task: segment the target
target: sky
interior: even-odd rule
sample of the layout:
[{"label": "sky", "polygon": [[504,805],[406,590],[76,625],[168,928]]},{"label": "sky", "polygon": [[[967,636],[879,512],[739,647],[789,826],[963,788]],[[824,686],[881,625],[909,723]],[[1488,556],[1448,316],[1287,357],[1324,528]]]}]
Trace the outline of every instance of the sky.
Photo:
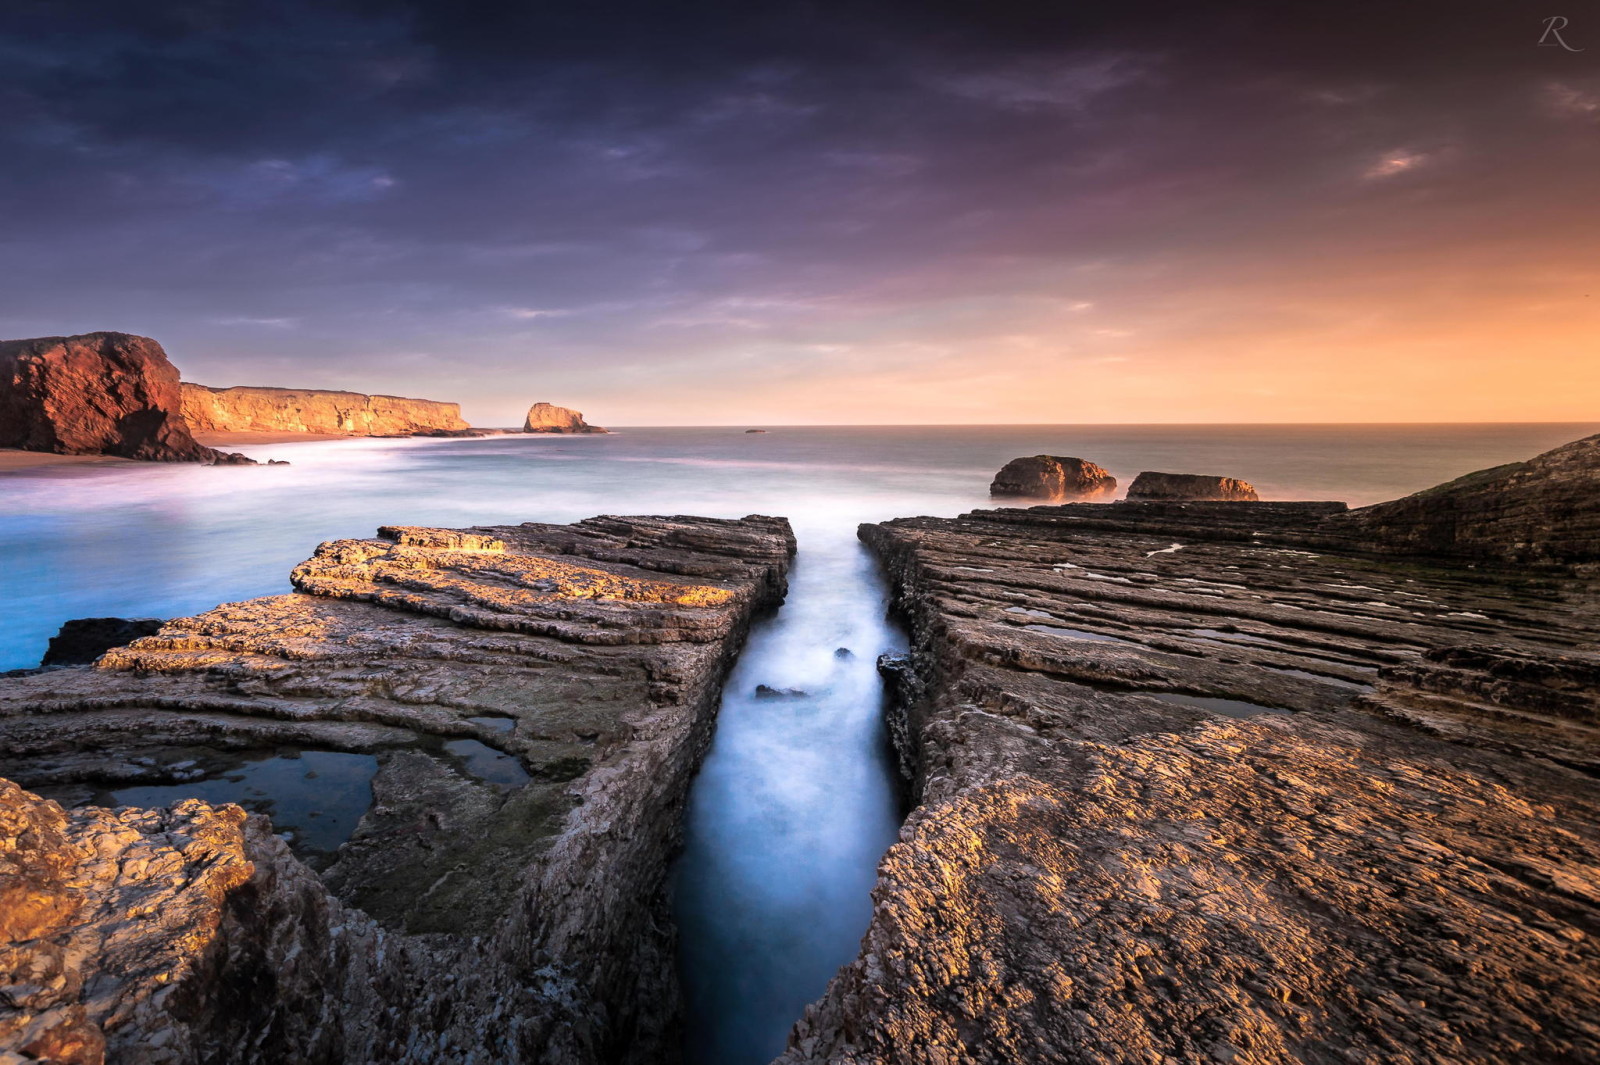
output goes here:
[{"label": "sky", "polygon": [[1179,4],[954,2],[532,3],[9,0],[0,13],[0,337],[122,330],[159,339],[188,381],[344,389],[456,400],[474,425],[516,425],[535,400],[579,408],[598,425],[1595,420],[1600,402],[1600,5],[1504,3]]}]

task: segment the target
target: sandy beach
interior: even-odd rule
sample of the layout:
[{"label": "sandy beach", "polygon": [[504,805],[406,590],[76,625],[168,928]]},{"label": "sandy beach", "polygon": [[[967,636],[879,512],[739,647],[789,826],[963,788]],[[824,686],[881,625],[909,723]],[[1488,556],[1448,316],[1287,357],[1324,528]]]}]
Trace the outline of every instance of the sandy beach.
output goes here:
[{"label": "sandy beach", "polygon": [[346,434],[330,434],[287,432],[204,432],[193,434],[195,440],[205,446],[222,449],[238,448],[259,445],[351,439],[356,438]]},{"label": "sandy beach", "polygon": [[135,464],[135,460],[99,455],[64,455],[15,449],[0,449],[0,473],[5,473],[53,467],[97,467]]}]

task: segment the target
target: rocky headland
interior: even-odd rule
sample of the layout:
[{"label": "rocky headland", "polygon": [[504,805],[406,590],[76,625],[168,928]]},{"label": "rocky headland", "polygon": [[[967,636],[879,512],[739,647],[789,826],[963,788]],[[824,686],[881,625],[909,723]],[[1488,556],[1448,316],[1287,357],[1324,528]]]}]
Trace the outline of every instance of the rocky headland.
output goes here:
[{"label": "rocky headland", "polygon": [[[784,1063],[1138,1062],[1600,1061],[1600,582],[1576,569],[1533,571],[1417,559],[1426,495],[1349,515],[1342,504],[1127,502],[976,511],[954,519],[913,518],[862,526],[859,535],[881,561],[913,650],[882,665],[899,699],[889,722],[914,809],[882,863],[863,949],[795,1029]],[[1600,500],[1591,493],[1575,515],[1562,494],[1597,467],[1566,448],[1497,478],[1503,490],[1480,493],[1482,478],[1437,491],[1461,502],[1451,519],[1477,545],[1579,544]],[[1349,523],[1371,539],[1397,529],[1392,559],[1306,547]]]},{"label": "rocky headland", "polygon": [[602,434],[607,433],[606,429],[588,424],[580,412],[544,402],[534,404],[529,410],[524,423],[523,432],[532,433]]},{"label": "rocky headland", "polygon": [[[227,604],[106,652],[93,664],[0,679],[0,777],[0,878],[0,1050],[7,1060],[69,1062],[655,1062],[675,1059],[678,998],[666,881],[688,785],[709,738],[721,683],[755,615],[780,601],[795,540],[783,519],[604,518],[575,523],[452,530],[386,527],[376,539],[328,542],[293,573],[294,593]],[[232,796],[273,814],[273,821],[220,800]],[[218,799],[162,799],[199,788]]]},{"label": "rocky headland", "polygon": [[371,436],[450,435],[471,429],[461,417],[458,403],[341,391],[241,386],[218,388],[184,382],[182,386],[182,413],[193,433],[291,433]]},{"label": "rocky headland", "polygon": [[1418,555],[1474,564],[1528,567],[1594,566],[1600,559],[1600,438],[1600,434],[1569,443],[1526,461],[1479,471],[1406,498],[1356,510],[1338,519],[1323,523],[1311,541],[1333,547],[1390,556]]},{"label": "rocky headland", "polygon": [[200,445],[194,438],[184,416],[179,374],[158,342],[148,338],[112,331],[71,336],[0,341],[0,447],[67,455],[99,455],[141,460],[239,464],[250,460]]},{"label": "rocky headland", "polygon": [[990,495],[996,497],[1019,497],[1055,500],[1072,499],[1092,499],[1113,495],[1118,483],[1104,468],[1080,458],[1045,455],[1038,455],[1012,459],[997,473],[990,486]]}]

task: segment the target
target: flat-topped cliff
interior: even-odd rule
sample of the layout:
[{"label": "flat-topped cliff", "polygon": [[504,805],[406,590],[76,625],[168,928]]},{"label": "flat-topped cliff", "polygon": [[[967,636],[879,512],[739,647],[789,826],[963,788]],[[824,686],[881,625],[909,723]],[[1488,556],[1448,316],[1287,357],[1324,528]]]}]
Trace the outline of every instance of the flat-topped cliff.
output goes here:
[{"label": "flat-topped cliff", "polygon": [[[722,681],[755,615],[781,601],[795,541],[784,519],[632,517],[471,529],[383,528],[375,539],[327,542],[292,574],[296,592],[227,604],[104,654],[96,664],[0,679],[0,778],[0,833],[0,950],[0,1050],[61,1062],[376,1063],[380,1062],[651,1063],[675,1059],[678,999],[666,877],[690,780],[709,741]],[[272,823],[214,798],[234,780],[239,801],[270,802]],[[189,788],[214,799],[176,801]]]},{"label": "flat-topped cliff", "polygon": [[459,432],[471,428],[461,417],[458,403],[341,391],[243,386],[216,388],[186,382],[182,384],[182,414],[193,432],[291,432],[364,436],[410,435]]}]

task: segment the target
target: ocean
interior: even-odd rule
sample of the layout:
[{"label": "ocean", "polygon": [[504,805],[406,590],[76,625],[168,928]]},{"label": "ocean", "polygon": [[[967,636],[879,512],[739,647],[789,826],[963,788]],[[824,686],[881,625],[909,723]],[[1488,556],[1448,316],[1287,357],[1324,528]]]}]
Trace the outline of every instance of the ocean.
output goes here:
[{"label": "ocean", "polygon": [[[475,439],[367,439],[245,448],[252,457],[289,459],[292,466],[206,468],[188,465],[54,469],[0,475],[0,670],[33,666],[63,620],[89,616],[172,617],[204,610],[220,602],[289,590],[288,571],[325,539],[371,536],[379,524],[460,526],[528,521],[565,522],[598,514],[784,515],[794,523],[800,544],[789,600],[777,615],[759,625],[728,686],[713,747],[691,795],[686,848],[675,878],[693,1062],[767,1062],[781,1050],[788,1028],[840,964],[853,957],[866,922],[876,861],[896,835],[899,813],[882,731],[875,657],[904,639],[884,617],[884,589],[855,538],[856,523],[918,514],[951,515],[987,505],[991,476],[1010,458],[1041,453],[1082,457],[1106,467],[1125,487],[1140,470],[1217,474],[1250,480],[1266,499],[1332,499],[1362,505],[1399,496],[1477,469],[1514,461],[1600,430],[1600,424],[1485,425],[776,427],[751,435],[741,427],[624,429],[605,436],[510,436]],[[757,684],[805,693],[781,699],[757,698]]]}]

